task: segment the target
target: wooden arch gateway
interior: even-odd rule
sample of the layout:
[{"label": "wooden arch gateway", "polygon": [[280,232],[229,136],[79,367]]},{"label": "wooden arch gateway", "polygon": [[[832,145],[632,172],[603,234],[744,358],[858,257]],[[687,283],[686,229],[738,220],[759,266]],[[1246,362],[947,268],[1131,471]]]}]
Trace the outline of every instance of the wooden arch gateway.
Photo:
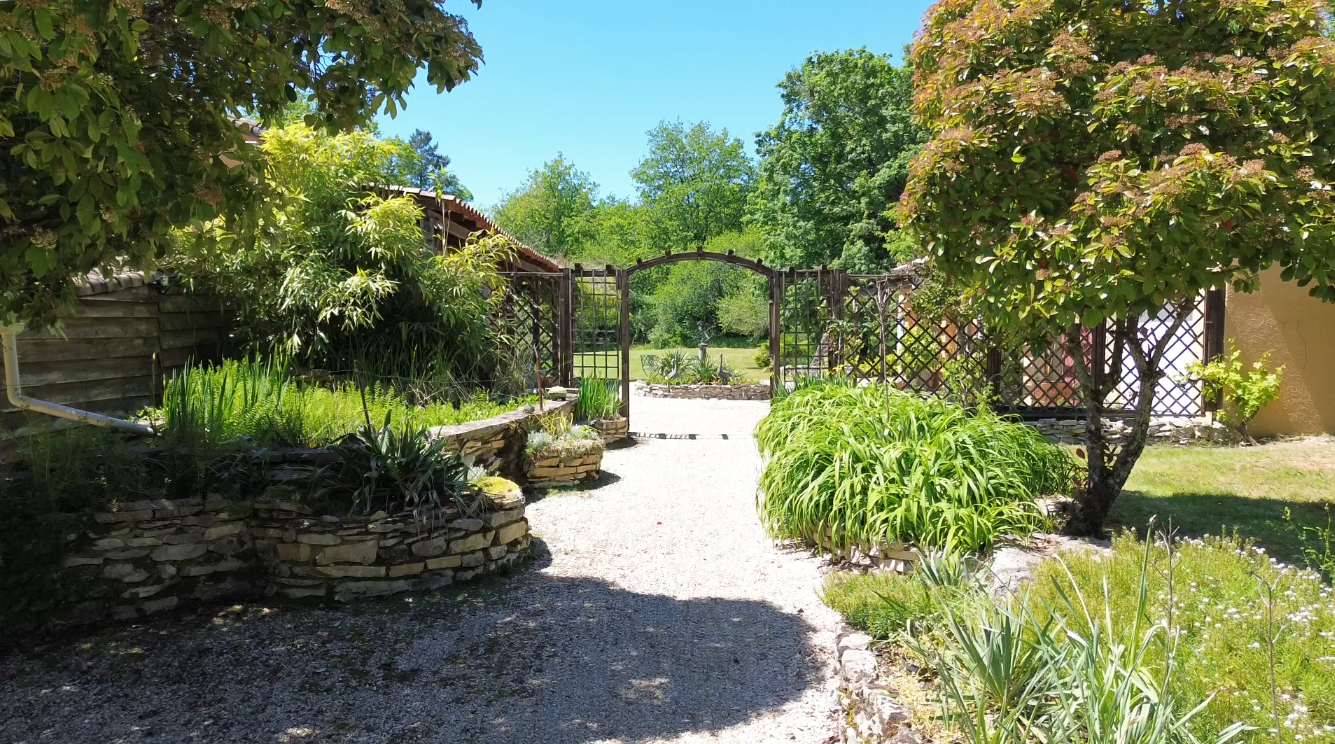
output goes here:
[{"label": "wooden arch gateway", "polygon": [[[921,279],[921,265],[909,264],[882,275],[853,275],[837,269],[780,269],[736,255],[699,250],[664,254],[626,267],[587,268],[579,264],[556,272],[515,272],[504,275],[510,280],[496,317],[517,358],[530,360],[541,383],[575,387],[585,380],[598,379],[619,385],[622,416],[630,416],[631,277],[645,270],[687,261],[712,261],[749,270],[767,278],[769,293],[770,390],[792,389],[806,379],[835,375],[963,401],[990,400],[994,408],[1030,419],[1069,419],[1083,416],[1080,386],[1064,343],[1052,343],[1040,350],[1000,351],[978,323],[968,318],[920,316],[913,307],[913,295]],[[1187,364],[1223,352],[1223,293],[1210,292],[1180,308],[1166,309],[1160,317],[1142,319],[1143,328],[1168,327],[1172,312],[1189,313],[1165,357],[1171,371],[1185,371]],[[1109,342],[1106,328],[1084,328],[1086,362],[1098,373],[1121,374],[1122,380],[1106,402],[1109,413],[1130,412],[1136,404],[1135,364]],[[1199,384],[1170,373],[1155,392],[1154,413],[1161,416],[1197,416],[1209,409]]]}]

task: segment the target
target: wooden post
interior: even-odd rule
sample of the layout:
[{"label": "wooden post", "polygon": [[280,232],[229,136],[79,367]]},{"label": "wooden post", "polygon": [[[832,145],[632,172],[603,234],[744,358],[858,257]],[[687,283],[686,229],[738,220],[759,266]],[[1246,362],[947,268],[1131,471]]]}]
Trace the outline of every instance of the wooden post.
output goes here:
[{"label": "wooden post", "polygon": [[1001,405],[1003,365],[1003,356],[1000,348],[991,344],[987,350],[986,363],[986,374],[991,391],[994,405]]},{"label": "wooden post", "polygon": [[769,329],[771,372],[771,400],[778,396],[778,388],[782,381],[780,371],[780,354],[781,338],[779,318],[779,307],[781,299],[780,287],[776,273],[771,273],[769,277],[769,291],[770,295],[769,310]]},{"label": "wooden post", "polygon": [[[1224,291],[1219,289],[1212,289],[1206,291],[1204,303],[1204,333],[1202,353],[1202,361],[1206,363],[1223,356],[1226,351],[1225,345],[1226,295]],[[1203,396],[1203,411],[1212,413],[1218,410],[1220,403],[1217,397]]]},{"label": "wooden post", "polygon": [[630,287],[629,276],[625,270],[616,270],[616,283],[620,293],[619,343],[621,355],[621,401],[620,414],[629,420],[630,412],[630,348],[631,344],[630,303]]},{"label": "wooden post", "polygon": [[564,268],[562,272],[558,292],[559,296],[560,316],[558,335],[562,352],[560,377],[562,387],[573,387],[574,363],[574,348],[573,273],[570,268]]}]

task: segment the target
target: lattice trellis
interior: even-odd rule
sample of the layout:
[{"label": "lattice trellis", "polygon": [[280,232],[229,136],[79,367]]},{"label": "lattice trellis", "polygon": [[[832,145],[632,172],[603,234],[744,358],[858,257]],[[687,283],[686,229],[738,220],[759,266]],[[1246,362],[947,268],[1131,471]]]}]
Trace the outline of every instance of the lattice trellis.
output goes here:
[{"label": "lattice trellis", "polygon": [[[506,287],[493,320],[504,350],[515,362],[531,372],[536,368],[540,372],[545,384],[561,379],[564,355],[562,326],[564,311],[564,283],[560,274],[508,273],[503,275]],[[536,387],[537,380],[533,379],[528,382]]]},{"label": "lattice trellis", "polygon": [[[509,273],[509,288],[501,302],[496,322],[515,352],[532,356],[546,384],[574,385],[586,377],[621,382],[623,413],[629,404],[629,276],[636,271],[671,261],[708,259],[747,266],[770,278],[772,305],[770,341],[775,361],[774,382],[790,389],[804,380],[836,374],[968,403],[990,400],[999,409],[1029,418],[1082,415],[1082,393],[1074,359],[1063,338],[1013,354],[1001,353],[976,321],[945,316],[921,316],[913,307],[914,285],[903,276],[851,276],[839,270],[775,271],[758,262],[700,252],[671,255],[626,270],[571,268],[557,274]],[[1170,341],[1165,356],[1165,375],[1156,388],[1154,415],[1195,416],[1209,409],[1198,383],[1183,381],[1188,364],[1222,353],[1223,295],[1216,292],[1187,306],[1188,317]],[[1107,327],[1081,330],[1081,353],[1095,375],[1118,380],[1106,403],[1110,413],[1134,408],[1139,384],[1130,354],[1115,343]],[[1171,327],[1173,309],[1140,320],[1142,336],[1154,343]]]}]

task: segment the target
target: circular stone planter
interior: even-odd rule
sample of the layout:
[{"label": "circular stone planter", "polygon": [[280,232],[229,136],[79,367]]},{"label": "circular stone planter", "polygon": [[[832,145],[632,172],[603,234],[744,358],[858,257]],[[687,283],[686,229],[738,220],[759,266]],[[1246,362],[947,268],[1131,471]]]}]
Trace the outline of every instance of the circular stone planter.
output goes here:
[{"label": "circular stone planter", "polygon": [[587,425],[599,432],[605,444],[609,445],[623,440],[628,437],[629,422],[627,418],[620,416],[609,419],[604,419],[587,422]]},{"label": "circular stone planter", "polygon": [[601,473],[601,464],[604,452],[600,449],[587,454],[563,456],[540,456],[535,459],[530,459],[528,469],[528,485],[538,488],[546,488],[570,486],[598,478]]}]

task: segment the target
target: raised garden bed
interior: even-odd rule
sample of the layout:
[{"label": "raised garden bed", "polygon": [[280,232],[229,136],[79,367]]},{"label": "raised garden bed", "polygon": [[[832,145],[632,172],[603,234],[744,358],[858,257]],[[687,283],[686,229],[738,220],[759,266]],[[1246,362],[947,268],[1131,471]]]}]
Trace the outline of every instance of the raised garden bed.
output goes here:
[{"label": "raised garden bed", "polygon": [[618,416],[614,418],[589,421],[587,425],[599,432],[605,445],[610,445],[625,440],[629,434],[629,421],[626,417]]}]

